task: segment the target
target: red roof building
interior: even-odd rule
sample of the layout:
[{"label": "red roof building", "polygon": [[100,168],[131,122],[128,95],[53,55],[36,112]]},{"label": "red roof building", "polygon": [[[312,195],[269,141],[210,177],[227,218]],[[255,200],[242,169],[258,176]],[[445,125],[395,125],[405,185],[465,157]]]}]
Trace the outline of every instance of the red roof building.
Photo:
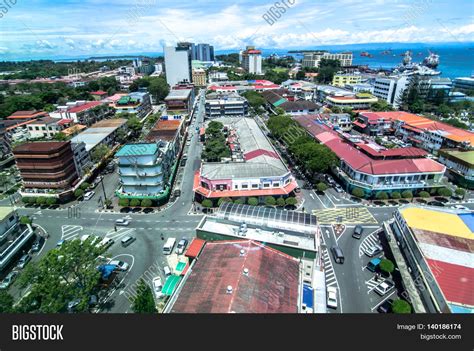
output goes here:
[{"label": "red roof building", "polygon": [[171,310],[172,313],[297,313],[299,296],[299,260],[255,241],[247,240],[239,241],[227,241],[207,242],[188,276]]}]

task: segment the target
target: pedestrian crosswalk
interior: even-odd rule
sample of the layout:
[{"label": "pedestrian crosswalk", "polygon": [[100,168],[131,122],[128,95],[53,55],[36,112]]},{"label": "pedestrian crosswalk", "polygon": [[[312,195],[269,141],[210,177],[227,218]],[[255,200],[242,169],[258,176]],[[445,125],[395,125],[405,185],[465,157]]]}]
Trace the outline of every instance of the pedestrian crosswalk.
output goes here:
[{"label": "pedestrian crosswalk", "polygon": [[71,240],[76,238],[82,235],[83,228],[82,226],[74,225],[62,225],[61,227],[61,231],[62,235],[61,236],[61,240]]},{"label": "pedestrian crosswalk", "polygon": [[105,236],[105,238],[108,238],[114,240],[118,240],[127,235],[135,232],[135,228],[117,228],[117,231],[113,230],[109,231]]},{"label": "pedestrian crosswalk", "polygon": [[338,286],[337,280],[335,274],[330,257],[328,253],[327,249],[323,249],[323,254],[324,268],[326,281],[326,285],[327,287],[334,286]]},{"label": "pedestrian crosswalk", "polygon": [[361,257],[364,255],[364,251],[369,248],[377,244],[381,245],[380,244],[378,237],[379,229],[378,229],[366,237],[360,245],[359,248],[359,257]]},{"label": "pedestrian crosswalk", "polygon": [[378,223],[377,221],[367,208],[363,207],[347,207],[343,208],[334,208],[313,210],[313,214],[317,217],[318,222],[321,224],[336,224],[338,223],[350,225],[353,224],[374,224]]}]

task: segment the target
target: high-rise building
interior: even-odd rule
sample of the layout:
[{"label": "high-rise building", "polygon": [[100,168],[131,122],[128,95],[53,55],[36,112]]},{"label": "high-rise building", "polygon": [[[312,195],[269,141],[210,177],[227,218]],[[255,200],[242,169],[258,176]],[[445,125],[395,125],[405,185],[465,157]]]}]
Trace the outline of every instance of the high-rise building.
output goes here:
[{"label": "high-rise building", "polygon": [[166,77],[168,85],[173,86],[179,83],[184,81],[191,82],[192,76],[192,57],[194,49],[194,44],[188,43],[178,43],[177,47],[173,46],[168,46],[164,48],[165,64]]},{"label": "high-rise building", "polygon": [[247,46],[246,50],[241,53],[241,62],[242,66],[248,73],[260,75],[262,74],[262,55],[260,50],[256,50],[254,46]]},{"label": "high-rise building", "polygon": [[196,54],[196,60],[203,61],[214,61],[214,47],[208,44],[199,44],[197,45]]},{"label": "high-rise building", "polygon": [[351,66],[352,64],[353,56],[352,52],[336,53],[331,53],[323,51],[318,52],[306,52],[302,61],[302,67],[315,68],[319,67],[321,59],[339,60],[342,66]]}]

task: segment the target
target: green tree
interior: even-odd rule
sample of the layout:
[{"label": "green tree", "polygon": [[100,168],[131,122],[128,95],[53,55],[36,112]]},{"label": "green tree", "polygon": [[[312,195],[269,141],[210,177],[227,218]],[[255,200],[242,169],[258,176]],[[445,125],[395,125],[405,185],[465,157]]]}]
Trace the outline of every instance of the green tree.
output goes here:
[{"label": "green tree", "polygon": [[157,313],[155,301],[152,290],[149,285],[145,283],[145,282],[142,278],[137,285],[136,294],[132,299],[132,309],[135,313],[148,314]]},{"label": "green tree", "polygon": [[392,311],[393,313],[402,314],[406,314],[411,313],[412,309],[410,304],[406,301],[401,299],[397,299],[393,301],[392,306]]},{"label": "green tree", "polygon": [[439,194],[437,195],[448,197],[453,195],[451,194],[453,194],[451,190],[447,188],[439,188],[437,192]]},{"label": "green tree", "polygon": [[13,312],[13,304],[14,300],[12,296],[5,290],[0,290],[0,313],[9,313]]},{"label": "green tree", "polygon": [[286,205],[292,206],[296,206],[297,204],[297,199],[294,197],[287,197],[285,201]]},{"label": "green tree", "polygon": [[247,91],[242,94],[248,101],[250,106],[256,110],[259,110],[260,108],[265,106],[266,102],[262,95],[260,93],[253,91]]},{"label": "green tree", "polygon": [[360,198],[364,198],[365,196],[365,191],[360,188],[354,188],[351,193],[354,196]]},{"label": "green tree", "polygon": [[328,188],[327,184],[323,182],[321,182],[317,184],[317,189],[319,192],[323,192],[327,190]]},{"label": "green tree", "polygon": [[143,199],[141,202],[141,207],[151,207],[152,205],[152,201],[149,199]]},{"label": "green tree", "polygon": [[266,198],[265,196],[265,204],[269,206],[275,206],[276,204],[276,200],[275,198],[271,196],[267,196]]},{"label": "green tree", "polygon": [[466,190],[462,188],[456,188],[455,190],[455,194],[459,196],[463,196],[464,197],[466,193]]},{"label": "green tree", "polygon": [[31,224],[32,222],[33,221],[29,218],[31,217],[25,216],[21,216],[20,219],[20,223],[23,225]]},{"label": "green tree", "polygon": [[68,140],[68,136],[62,132],[61,132],[54,134],[54,140],[59,141],[66,141]]},{"label": "green tree", "polygon": [[258,198],[253,197],[249,197],[247,201],[248,205],[255,206],[256,206],[260,203],[259,202]]},{"label": "green tree", "polygon": [[139,199],[132,199],[130,202],[130,206],[133,207],[135,207],[140,206],[140,202],[141,203]]},{"label": "green tree", "polygon": [[92,152],[92,161],[96,163],[100,161],[110,152],[110,149],[107,145],[101,144],[94,148],[94,149]]},{"label": "green tree", "polygon": [[236,204],[241,204],[239,205],[245,204],[245,200],[241,198],[234,200],[235,205]]},{"label": "green tree", "polygon": [[78,299],[79,303],[75,310],[80,313],[87,310],[90,296],[99,283],[100,274],[97,268],[97,257],[105,251],[96,246],[91,238],[83,242],[79,240],[72,240],[64,242],[60,247],[51,250],[37,262],[31,262],[20,276],[18,282],[20,287],[30,286],[30,294],[20,302],[19,311],[25,313],[29,312],[40,313],[54,313],[65,312],[69,302]]},{"label": "green tree", "polygon": [[404,199],[411,199],[413,198],[413,194],[412,191],[408,190],[406,190],[401,193],[401,197]]},{"label": "green tree", "polygon": [[225,198],[220,198],[218,201],[218,206],[220,206],[224,203],[231,203],[233,202],[231,198],[227,197],[223,197]]},{"label": "green tree", "polygon": [[213,206],[213,202],[211,200],[207,199],[206,199],[202,201],[201,205],[205,208],[212,208]]},{"label": "green tree", "polygon": [[127,123],[127,128],[132,131],[132,135],[138,136],[141,132],[142,128],[142,125],[140,121],[136,116],[131,116],[133,117],[128,118]]},{"label": "green tree", "polygon": [[36,198],[36,204],[41,205],[45,205],[46,203],[46,198],[44,197],[40,197]]},{"label": "green tree", "polygon": [[276,200],[277,206],[282,207],[284,207],[286,203],[284,198],[280,197]]},{"label": "green tree", "polygon": [[56,199],[58,198],[50,197],[48,199],[47,197],[46,204],[50,206],[56,205],[58,200]]},{"label": "green tree", "polygon": [[386,259],[382,259],[380,263],[380,270],[387,276],[393,272],[395,267],[393,262],[390,260]]},{"label": "green tree", "polygon": [[125,198],[121,198],[123,199],[119,199],[119,206],[124,207],[128,207],[130,202],[129,199]]},{"label": "green tree", "polygon": [[429,198],[430,196],[430,194],[428,192],[424,191],[420,191],[418,195],[420,196],[418,197],[425,198]]},{"label": "green tree", "polygon": [[84,190],[84,191],[88,189],[90,187],[90,183],[85,182],[81,184],[80,189]]},{"label": "green tree", "polygon": [[387,200],[388,198],[388,194],[386,192],[382,191],[381,191],[376,194],[376,199],[381,200]]},{"label": "green tree", "polygon": [[104,204],[106,208],[110,208],[112,205],[112,200],[108,198],[104,201]]},{"label": "green tree", "polygon": [[321,83],[331,83],[335,74],[341,69],[340,61],[338,60],[325,59],[321,59],[318,70],[318,75],[316,78],[317,81]]},{"label": "green tree", "polygon": [[400,199],[401,197],[401,196],[400,192],[396,191],[395,191],[391,193],[391,198],[394,199]]},{"label": "green tree", "polygon": [[82,197],[84,194],[84,190],[80,189],[76,189],[74,193],[74,195],[77,199]]}]

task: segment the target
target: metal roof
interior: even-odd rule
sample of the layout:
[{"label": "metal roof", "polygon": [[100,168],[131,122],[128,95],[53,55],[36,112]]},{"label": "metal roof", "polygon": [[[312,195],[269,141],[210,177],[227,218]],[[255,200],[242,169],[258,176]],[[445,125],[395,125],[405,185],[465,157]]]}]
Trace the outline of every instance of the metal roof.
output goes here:
[{"label": "metal roof", "polygon": [[294,211],[288,211],[260,206],[254,206],[231,203],[222,203],[216,215],[217,217],[231,221],[261,226],[265,226],[271,228],[282,229],[300,232],[309,234],[314,233],[317,229],[317,220],[316,216],[306,213]]}]

